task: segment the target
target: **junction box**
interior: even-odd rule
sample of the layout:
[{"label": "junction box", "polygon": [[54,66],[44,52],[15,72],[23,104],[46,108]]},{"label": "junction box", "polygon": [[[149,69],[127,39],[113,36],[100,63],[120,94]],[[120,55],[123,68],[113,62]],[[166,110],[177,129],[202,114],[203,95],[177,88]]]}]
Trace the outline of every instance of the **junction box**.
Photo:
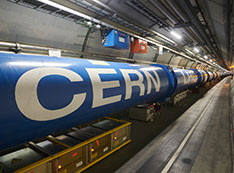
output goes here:
[{"label": "junction box", "polygon": [[147,52],[147,42],[145,41],[143,41],[137,38],[131,37],[130,48],[130,52],[133,53],[142,54],[146,54]]}]

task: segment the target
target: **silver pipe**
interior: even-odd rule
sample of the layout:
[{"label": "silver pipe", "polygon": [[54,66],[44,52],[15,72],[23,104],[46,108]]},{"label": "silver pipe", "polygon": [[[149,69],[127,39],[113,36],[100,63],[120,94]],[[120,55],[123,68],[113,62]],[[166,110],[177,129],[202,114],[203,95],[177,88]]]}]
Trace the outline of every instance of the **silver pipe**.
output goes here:
[{"label": "silver pipe", "polygon": [[[148,0],[162,13],[175,25],[175,24],[179,24],[179,22],[177,18],[175,17],[174,16],[161,1],[157,0],[156,1],[152,0]],[[188,37],[194,42],[197,43],[197,41],[194,37],[190,35],[189,31],[185,28],[182,28],[183,31],[187,36]],[[184,23],[188,22],[188,20],[183,22],[186,22]],[[196,34],[195,34],[196,36],[198,35]],[[184,19],[186,18],[181,18]]]},{"label": "silver pipe", "polygon": [[173,24],[178,24],[179,22],[175,16],[169,11],[161,1],[157,0],[156,1],[154,0],[149,0],[152,4],[160,10],[170,21],[172,21]]},{"label": "silver pipe", "polygon": [[200,25],[196,18],[195,18],[193,14],[189,8],[186,2],[184,1],[186,0],[179,0],[180,5],[183,6],[184,9],[188,15],[195,27],[199,32],[204,39],[206,43],[212,51],[216,56],[216,57],[221,59],[225,65],[224,59],[223,61],[223,58],[221,58],[213,47],[212,44],[207,36],[207,34],[202,30],[202,26],[201,28]]}]

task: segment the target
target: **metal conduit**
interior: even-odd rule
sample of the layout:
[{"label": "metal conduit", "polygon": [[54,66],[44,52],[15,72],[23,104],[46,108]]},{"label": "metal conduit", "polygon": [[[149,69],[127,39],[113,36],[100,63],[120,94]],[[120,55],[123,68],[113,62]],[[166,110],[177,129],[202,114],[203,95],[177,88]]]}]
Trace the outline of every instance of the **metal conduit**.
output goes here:
[{"label": "metal conduit", "polygon": [[159,1],[149,0],[152,4],[158,8],[170,21],[172,21],[173,24],[178,24],[179,22],[175,16],[166,8],[164,4]]},{"label": "metal conduit", "polygon": [[[172,0],[166,0],[167,2],[170,6],[183,21],[184,22],[186,23],[190,21],[189,20],[185,13],[179,9],[178,4],[177,6],[176,1]],[[200,41],[202,43],[204,42],[199,33],[197,33],[197,32],[191,25],[189,28],[196,36]]]},{"label": "metal conduit", "polygon": [[224,61],[223,58],[220,57],[220,55],[218,55],[217,51],[214,49],[211,43],[206,34],[202,29],[202,26],[201,28],[200,24],[194,16],[190,9],[189,8],[186,2],[184,1],[186,0],[180,0],[177,2],[179,2],[182,7],[183,5],[183,9],[185,10],[189,17],[191,21],[194,25],[195,27],[199,32],[204,39],[206,43],[212,51],[216,56],[216,57],[221,59],[224,64],[226,63]]},{"label": "metal conduit", "polygon": [[[174,25],[177,24],[179,24],[180,23],[178,19],[175,17],[174,16],[167,8],[163,3],[159,1],[149,0],[159,11],[160,9],[160,12],[164,14]],[[193,37],[186,28],[182,28],[183,32],[194,42],[197,43],[197,40],[194,38]],[[185,23],[190,21],[188,20],[183,20]],[[200,40],[201,40],[199,36],[196,34],[195,34],[199,39]]]}]

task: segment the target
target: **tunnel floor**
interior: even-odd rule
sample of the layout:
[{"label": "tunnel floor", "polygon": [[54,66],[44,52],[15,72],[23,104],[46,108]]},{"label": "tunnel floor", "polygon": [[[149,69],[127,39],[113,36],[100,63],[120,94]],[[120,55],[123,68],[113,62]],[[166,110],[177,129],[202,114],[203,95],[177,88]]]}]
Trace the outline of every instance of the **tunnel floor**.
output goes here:
[{"label": "tunnel floor", "polygon": [[[122,166],[126,166],[126,163],[131,159],[138,153],[146,148],[146,146],[150,144],[155,139],[159,138],[162,134],[167,132],[170,127],[177,123],[182,114],[191,107],[196,101],[201,100],[207,99],[206,97],[213,88],[214,84],[210,85],[205,87],[201,87],[199,93],[193,93],[191,94],[177,105],[175,106],[163,105],[161,111],[160,115],[157,117],[155,121],[151,122],[145,122],[129,119],[127,118],[128,114],[128,111],[123,111],[117,114],[113,115],[113,117],[120,118],[127,120],[132,122],[131,132],[131,136],[132,142],[119,150],[85,171],[83,171],[87,173],[96,172],[113,172],[117,170]],[[182,158],[182,162],[188,165],[192,165],[197,166],[192,169],[190,168],[192,171],[197,172],[200,165],[199,161],[194,161],[189,158]],[[140,172],[151,172],[153,167],[153,172],[157,172],[155,168],[155,162],[153,162],[153,166],[148,169],[137,170]],[[216,110],[222,110],[221,108],[226,102],[222,98],[221,102],[222,102]],[[164,155],[161,151],[165,151],[165,153],[170,154],[169,148],[165,148],[159,152]],[[118,172],[135,172],[132,170],[126,170],[122,169],[122,170]],[[160,163],[167,160],[160,160],[162,161],[157,163],[160,170],[162,166],[161,167]],[[175,149],[172,147],[171,153],[173,153]],[[153,151],[149,151],[152,153],[145,157],[148,157],[152,154]],[[211,87],[212,89],[206,94]],[[171,172],[179,172],[177,170]],[[186,129],[186,125],[185,127],[181,129]],[[198,157],[203,157],[202,155]],[[171,140],[173,139],[167,138]],[[163,157],[159,158],[162,159]],[[193,120],[189,118],[192,121]]]},{"label": "tunnel floor", "polygon": [[232,154],[231,131],[230,120],[231,116],[229,107],[230,103],[229,94],[230,96],[230,78],[222,81],[206,93],[204,97],[191,106],[183,115],[175,121],[158,136],[147,145],[116,172],[139,172],[156,173],[158,172],[167,173],[165,172],[174,173],[180,172],[185,173],[189,172],[196,173],[200,172],[204,173],[213,172],[221,173],[232,172]]}]

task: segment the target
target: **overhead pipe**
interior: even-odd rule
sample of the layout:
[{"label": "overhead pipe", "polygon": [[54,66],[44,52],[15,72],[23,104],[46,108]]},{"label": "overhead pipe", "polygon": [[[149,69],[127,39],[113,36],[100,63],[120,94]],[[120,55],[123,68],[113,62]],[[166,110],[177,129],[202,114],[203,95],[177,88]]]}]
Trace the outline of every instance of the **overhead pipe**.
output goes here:
[{"label": "overhead pipe", "polygon": [[[203,12],[202,11],[200,6],[197,0],[195,0],[196,5],[199,10],[204,21],[206,25],[207,26],[208,26],[208,22],[207,21],[205,17]],[[212,34],[212,33],[209,27],[208,27],[207,28],[209,32],[211,36]],[[216,45],[216,43],[213,37],[212,38],[213,41]]]},{"label": "overhead pipe", "polygon": [[[137,0],[133,0],[128,2],[124,2],[130,7],[137,10],[137,11],[140,10],[141,12],[142,13],[143,13],[145,5],[140,2]],[[171,27],[167,22],[158,16],[156,15],[154,15],[153,18],[154,18],[162,24],[164,24],[159,27]],[[152,26],[148,28],[150,28],[155,25],[157,22],[155,22],[151,25]]]},{"label": "overhead pipe", "polygon": [[[218,58],[222,57],[219,55],[218,54],[217,52],[212,45],[212,44],[207,36],[207,35],[202,29],[202,27],[195,17],[192,12],[189,8],[187,2],[186,4],[185,0],[178,0],[178,1],[185,11],[189,18],[193,24],[193,25],[198,31],[204,39],[206,43],[212,51],[216,56]],[[222,59],[224,58],[221,58],[222,62],[225,64],[224,60]]]},{"label": "overhead pipe", "polygon": [[[183,21],[184,22],[186,23],[190,21],[186,14],[183,12],[174,0],[166,0],[167,2],[170,6]],[[189,28],[196,36],[200,41],[201,43],[205,43],[204,42],[201,35],[198,32],[193,26],[190,26]],[[206,48],[208,52],[212,52],[211,48],[209,47],[207,48],[206,46]]]},{"label": "overhead pipe", "polygon": [[[172,0],[166,0],[167,2],[170,6],[183,21],[185,23],[191,22],[190,21],[184,12],[180,10],[177,4],[176,5],[176,1]],[[203,43],[204,42],[199,33],[191,26],[189,28],[195,35],[200,41],[201,42]]]},{"label": "overhead pipe", "polygon": [[152,4],[158,8],[170,21],[172,21],[173,24],[178,24],[179,22],[175,16],[166,8],[164,4],[159,1],[149,0]]},{"label": "overhead pipe", "polygon": [[187,16],[185,15],[183,11],[181,11],[176,3],[176,1],[172,0],[166,0],[167,2],[170,6],[176,13],[184,22],[189,22],[189,20]]},{"label": "overhead pipe", "polygon": [[[164,4],[160,1],[148,0],[159,10],[161,10],[159,11],[163,14],[175,25],[180,23],[178,19],[170,12]],[[198,40],[194,39],[186,28],[182,28],[183,32],[194,42],[196,43],[197,41]],[[198,37],[196,33],[195,35],[200,39],[199,36]],[[185,20],[184,22],[186,23]]]},{"label": "overhead pipe", "polygon": [[[187,16],[178,6],[175,2],[174,0],[166,0],[167,2],[170,6],[183,21],[185,23],[191,22],[190,21]],[[204,43],[204,41],[201,36],[198,32],[193,26],[190,26],[186,29],[190,30],[191,30],[191,31],[198,39],[201,43]],[[207,52],[213,52],[209,49],[211,48],[206,48]]]},{"label": "overhead pipe", "polygon": [[[208,25],[208,23],[205,17],[203,12],[202,11],[200,6],[197,0],[195,0],[197,6],[200,11],[201,14],[203,19],[204,19],[204,21],[206,25],[207,27]],[[228,10],[227,9],[227,14],[229,15],[225,15],[227,16],[225,17],[229,19],[225,19],[229,22],[227,22],[228,24],[228,26],[230,26],[230,22],[229,18],[230,18],[229,16],[231,16],[230,10]],[[226,33],[229,35],[226,37],[228,41],[228,46],[230,43],[230,42],[228,38],[230,37],[230,31],[229,33],[228,28],[226,28]],[[229,0],[224,1],[230,5],[227,5],[226,3],[227,8],[230,9],[228,8],[232,5],[229,4]],[[212,34],[212,33],[209,27],[208,26],[208,30],[210,34],[211,36]],[[217,44],[214,38],[212,37],[213,42],[217,45]],[[228,48],[228,52],[230,53],[230,46],[226,47]]]},{"label": "overhead pipe", "polygon": [[[128,22],[147,31],[151,32],[153,31],[148,29],[150,28],[146,28],[141,26],[137,23],[133,21],[128,21],[130,20],[125,17],[121,15],[114,9],[104,3],[99,1],[100,0],[90,0],[94,3],[92,3],[95,7],[95,4],[97,4],[102,7],[109,11],[110,12],[114,14],[116,14],[123,19]],[[168,41],[171,45],[171,43],[174,44],[176,43],[174,42],[173,41],[158,33],[154,32],[152,33],[156,33],[156,34],[159,38],[161,40],[165,43],[168,43]]]}]

